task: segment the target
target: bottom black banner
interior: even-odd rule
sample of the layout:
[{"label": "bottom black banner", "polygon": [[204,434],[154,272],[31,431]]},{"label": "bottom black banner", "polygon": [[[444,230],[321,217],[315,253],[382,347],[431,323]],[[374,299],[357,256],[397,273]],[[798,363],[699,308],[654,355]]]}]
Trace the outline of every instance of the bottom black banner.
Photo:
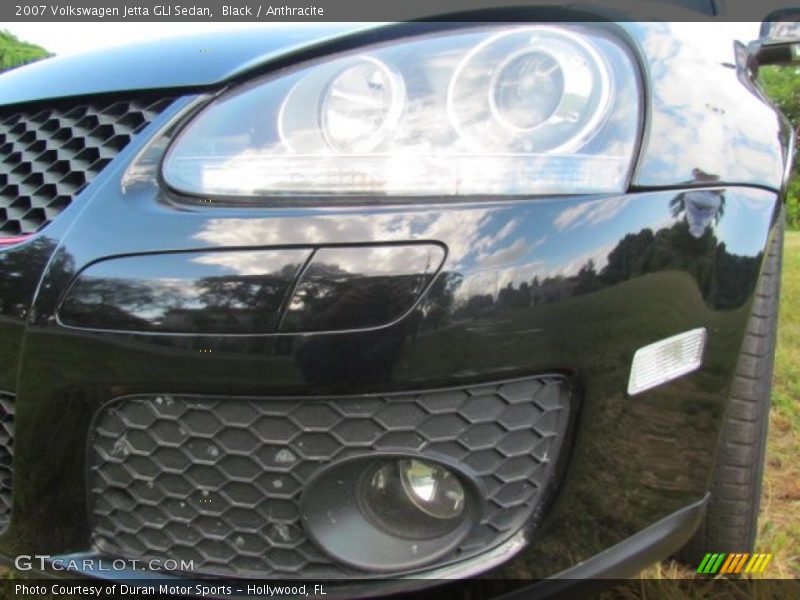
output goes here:
[{"label": "bottom black banner", "polygon": [[378,597],[446,600],[452,598],[471,600],[493,599],[504,600],[520,600],[528,598],[555,598],[612,600],[657,599],[671,600],[740,599],[777,600],[800,598],[800,581],[792,579],[743,579],[731,578],[695,579],[569,580],[505,580],[478,578],[459,582],[406,579],[400,580],[370,580],[341,582],[325,581],[195,580],[148,579],[108,581],[73,579],[0,579],[0,599],[25,598],[47,599],[120,598],[311,598],[329,600]]}]

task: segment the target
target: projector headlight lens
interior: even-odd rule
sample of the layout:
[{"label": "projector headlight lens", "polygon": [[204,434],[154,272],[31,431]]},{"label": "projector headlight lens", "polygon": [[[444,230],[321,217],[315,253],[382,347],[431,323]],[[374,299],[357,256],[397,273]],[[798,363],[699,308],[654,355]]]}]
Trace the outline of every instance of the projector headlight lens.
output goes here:
[{"label": "projector headlight lens", "polygon": [[492,86],[490,98],[495,118],[507,128],[528,131],[542,124],[553,115],[562,100],[564,92],[564,74],[561,66],[553,56],[545,52],[534,50],[520,53],[509,58],[499,70]]},{"label": "projector headlight lens", "polygon": [[639,131],[641,108],[638,72],[628,51],[612,35],[571,23],[567,25],[495,26],[460,30],[401,40],[321,61],[248,84],[218,98],[185,127],[169,150],[163,164],[163,178],[173,189],[190,194],[259,198],[292,195],[443,196],[618,192],[625,190]]}]

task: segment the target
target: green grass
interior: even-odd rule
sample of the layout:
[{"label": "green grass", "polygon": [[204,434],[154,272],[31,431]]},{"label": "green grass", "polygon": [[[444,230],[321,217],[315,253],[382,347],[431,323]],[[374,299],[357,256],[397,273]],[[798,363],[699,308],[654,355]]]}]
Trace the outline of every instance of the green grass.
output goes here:
[{"label": "green grass", "polygon": [[[774,556],[765,577],[800,579],[800,231],[788,231],[785,238],[780,313],[768,445],[756,550],[760,552],[771,552]],[[669,580],[655,586],[633,581],[604,595],[604,600],[646,598],[650,600],[685,600],[709,597],[721,591],[713,582],[697,582],[693,570],[671,561],[665,561],[642,572],[639,578]]]},{"label": "green grass", "polygon": [[800,232],[787,232],[784,253],[781,306],[773,394],[773,406],[770,423],[770,433],[758,545],[766,551],[775,553],[774,576],[800,578]]}]

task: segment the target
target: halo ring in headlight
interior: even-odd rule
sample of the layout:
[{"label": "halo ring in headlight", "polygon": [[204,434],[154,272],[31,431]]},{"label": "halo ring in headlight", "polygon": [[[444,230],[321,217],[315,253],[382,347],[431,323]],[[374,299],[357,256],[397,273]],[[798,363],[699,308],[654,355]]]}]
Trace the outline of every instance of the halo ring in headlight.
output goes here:
[{"label": "halo ring in headlight", "polygon": [[405,90],[402,78],[381,61],[368,55],[358,55],[332,65],[322,65],[297,82],[287,94],[278,112],[278,131],[283,144],[293,152],[306,153],[366,154],[376,149],[388,138],[398,125],[403,109]]},{"label": "halo ring in headlight", "polygon": [[[602,56],[582,37],[565,30],[550,26],[531,26],[501,32],[476,45],[462,60],[456,68],[448,86],[447,101],[447,114],[453,126],[463,138],[480,147],[493,142],[502,145],[515,144],[520,151],[545,151],[553,154],[573,151],[586,144],[608,114],[612,95],[611,78]],[[557,100],[543,98],[536,86],[529,86],[531,113],[526,115],[522,110],[510,111],[503,101],[513,90],[514,82],[504,81],[509,76],[525,74],[525,61],[537,57],[543,61],[552,61],[552,67],[538,72],[535,65],[532,73],[542,79],[546,75],[554,75],[562,81],[551,81],[552,86],[560,91]],[[480,89],[486,90],[484,95],[476,93]],[[537,110],[545,114],[537,119]],[[537,101],[544,102],[544,106],[536,106]]]},{"label": "halo ring in headlight", "polygon": [[398,123],[402,109],[404,93],[402,79],[380,61],[368,56],[361,56],[332,78],[320,100],[319,117],[324,137],[331,149],[345,153],[352,152],[368,152],[377,148]]}]

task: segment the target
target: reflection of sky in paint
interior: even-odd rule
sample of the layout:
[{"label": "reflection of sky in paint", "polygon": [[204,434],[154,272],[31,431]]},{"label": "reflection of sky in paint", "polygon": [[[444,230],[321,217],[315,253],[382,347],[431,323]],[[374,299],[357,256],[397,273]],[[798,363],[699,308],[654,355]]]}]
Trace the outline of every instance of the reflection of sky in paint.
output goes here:
[{"label": "reflection of sky in paint", "polygon": [[288,264],[302,264],[309,252],[305,250],[276,251],[264,250],[233,251],[231,252],[166,254],[150,257],[123,257],[99,263],[91,268],[92,276],[115,276],[123,271],[130,280],[140,278],[158,281],[178,293],[180,287],[188,285],[186,281],[206,277],[215,277],[235,275],[251,275],[277,273]]},{"label": "reflection of sky in paint", "polygon": [[[209,219],[195,237],[214,246],[285,246],[303,241],[308,247],[333,243],[417,242],[413,246],[404,245],[326,248],[319,250],[318,259],[340,271],[386,275],[435,270],[443,254],[439,246],[422,242],[441,241],[451,245],[446,271],[461,275],[452,293],[458,306],[476,295],[496,295],[504,288],[532,281],[574,276],[591,261],[597,274],[606,266],[610,252],[627,236],[649,228],[655,235],[687,217],[688,207],[676,213],[677,202],[690,194],[714,194],[719,188],[698,191],[594,198],[568,198],[440,207],[372,210],[366,215],[341,209],[324,214],[312,210],[307,217],[232,219]],[[115,277],[122,272],[130,283],[144,282],[153,296],[152,306],[137,307],[137,316],[158,320],[166,310],[204,309],[209,300],[201,300],[211,282],[196,283],[192,281],[224,276],[279,275],[287,286],[312,250],[308,249],[252,249],[176,253],[143,257],[126,257],[98,263],[90,268],[92,277]],[[775,195],[767,191],[725,189],[723,215],[703,214],[706,224],[716,223],[714,234],[730,254],[752,257],[763,249]],[[224,295],[228,284],[223,281],[213,290]]]},{"label": "reflection of sky in paint", "polygon": [[[607,255],[625,235],[649,228],[655,231],[673,224],[668,201],[647,196],[611,196],[590,200],[576,198],[469,205],[440,209],[432,208],[407,207],[402,211],[376,211],[371,214],[341,213],[293,219],[213,219],[195,236],[201,241],[216,244],[262,245],[295,243],[301,240],[309,244],[427,240],[438,240],[448,243],[449,253],[446,269],[455,272],[488,271],[501,282],[518,284],[535,276],[544,277],[573,274],[591,259],[599,271],[606,263]],[[719,233],[727,239],[728,251],[736,254],[751,255],[763,247],[763,240],[754,239],[752,231],[761,231],[766,218],[763,203],[729,191],[726,195],[729,217],[721,219]]]},{"label": "reflection of sky in paint", "polygon": [[770,107],[754,94],[744,89],[735,65],[734,39],[747,43],[755,37],[750,24],[712,23],[679,23],[624,24],[638,32],[652,82],[650,134],[646,142],[646,160],[640,168],[640,180],[648,185],[672,184],[693,179],[692,170],[698,169],[730,181],[762,181],[766,183],[780,181],[780,147],[773,127],[764,127],[765,123],[776,123],[776,117]]},{"label": "reflection of sky in paint", "polygon": [[[220,248],[253,248],[155,256],[143,261],[133,258],[123,259],[127,278],[155,281],[160,287],[174,291],[189,307],[198,292],[188,280],[205,277],[278,273],[289,266],[283,276],[290,279],[309,255],[310,247],[331,244],[378,244],[388,242],[442,242],[448,245],[448,255],[444,270],[463,275],[463,282],[454,290],[457,303],[477,294],[495,294],[504,287],[560,276],[572,277],[591,260],[597,273],[606,266],[609,254],[625,236],[649,229],[656,233],[677,223],[670,206],[677,192],[591,198],[579,197],[436,206],[411,206],[311,209],[274,209],[270,218],[206,218],[193,236],[198,243]],[[761,190],[725,189],[725,212],[716,227],[715,235],[732,255],[755,256],[764,246],[774,194]],[[356,252],[336,252],[335,267],[358,274],[365,269],[384,274],[409,272],[420,268],[421,256],[403,246],[363,248]],[[422,246],[418,250],[432,249],[431,260],[424,260],[428,269],[435,269],[436,246]],[[103,277],[103,262],[92,267],[95,276]],[[302,246],[306,249],[262,249],[272,247]],[[112,276],[119,272],[116,268],[107,274]]]},{"label": "reflection of sky in paint", "polygon": [[766,241],[761,233],[767,231],[771,215],[764,208],[763,203],[751,199],[747,197],[728,193],[726,197],[726,211],[736,212],[738,218],[732,219],[722,218],[716,229],[717,237],[725,240],[727,253],[743,256],[753,256],[763,250]]}]

